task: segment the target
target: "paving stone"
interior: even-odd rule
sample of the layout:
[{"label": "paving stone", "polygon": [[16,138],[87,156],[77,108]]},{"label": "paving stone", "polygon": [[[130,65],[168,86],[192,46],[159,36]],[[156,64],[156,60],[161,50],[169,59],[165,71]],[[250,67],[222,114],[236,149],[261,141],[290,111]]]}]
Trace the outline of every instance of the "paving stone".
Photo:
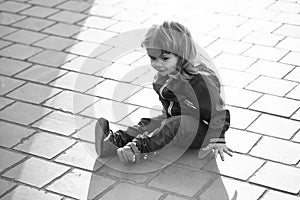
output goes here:
[{"label": "paving stone", "polygon": [[20,15],[11,13],[1,12],[0,15],[0,24],[9,25],[18,21],[27,17]]},{"label": "paving stone", "polygon": [[9,57],[15,58],[23,60],[28,58],[36,54],[41,51],[41,49],[36,47],[27,46],[27,45],[18,44],[14,44],[12,45],[1,50],[0,49],[0,54],[4,56]]},{"label": "paving stone", "polygon": [[219,70],[220,75],[222,84],[228,86],[240,88],[242,88],[244,87],[257,78],[257,75],[252,74],[238,71],[234,70],[224,69],[220,69],[222,70]]},{"label": "paving stone", "polygon": [[63,2],[65,0],[54,0],[50,2],[49,2],[46,0],[30,0],[28,3],[39,5],[45,6],[48,7],[53,7]]},{"label": "paving stone", "polygon": [[241,13],[241,16],[244,16],[250,18],[250,20],[253,19],[270,20],[274,18],[279,12],[272,10],[267,9],[265,8],[249,7],[246,10]]},{"label": "paving stone", "polygon": [[28,4],[17,2],[11,1],[7,1],[5,2],[0,4],[0,10],[3,11],[16,13],[29,7],[31,6]]},{"label": "paving stone", "polygon": [[284,193],[271,190],[270,190],[263,196],[262,200],[299,200],[300,198],[300,197],[295,196],[287,194],[284,194]]},{"label": "paving stone", "polygon": [[274,95],[283,96],[289,92],[290,91],[296,86],[296,83],[288,81],[272,78],[261,76],[260,77],[251,83],[247,86],[246,85],[246,89],[248,89],[264,93],[266,93]]},{"label": "paving stone", "polygon": [[31,44],[48,36],[45,34],[35,32],[31,31],[24,30],[20,30],[18,31],[13,33],[3,38],[7,40],[8,40],[25,44]]},{"label": "paving stone", "polygon": [[79,26],[68,24],[60,23],[56,23],[56,24],[52,26],[47,28],[48,29],[43,30],[43,32],[55,35],[66,37],[70,37],[77,33],[81,30],[81,27]]},{"label": "paving stone", "polygon": [[133,63],[144,56],[145,56],[145,53],[144,52],[132,51],[130,52],[129,52],[121,56],[115,60],[116,63],[125,64],[131,65]]},{"label": "paving stone", "polygon": [[293,194],[297,194],[299,192],[300,184],[299,180],[300,178],[300,169],[293,167],[280,164],[277,163],[267,162],[263,167],[256,172],[254,176],[250,178],[250,182],[252,182],[256,183],[260,185],[266,186],[280,190],[288,192]]},{"label": "paving stone", "polygon": [[188,200],[185,198],[179,197],[171,195],[167,195],[169,196],[166,196],[165,200]]},{"label": "paving stone", "polygon": [[65,38],[61,37],[54,36],[50,36],[46,38],[35,43],[33,44],[36,46],[37,46],[49,49],[60,51],[70,46],[75,43],[75,40]]},{"label": "paving stone", "polygon": [[282,24],[278,22],[268,21],[261,19],[249,19],[248,21],[241,25],[241,27],[246,28],[253,31],[263,32],[270,33],[272,32],[281,26]]},{"label": "paving stone", "polygon": [[[115,48],[111,48],[108,50],[99,54],[99,56],[97,56],[97,58],[103,60],[111,62],[115,61],[117,58],[125,53],[126,53],[127,49],[118,47],[113,47]],[[109,43],[107,45],[113,45],[109,42],[114,39],[111,39],[107,41],[103,44]],[[124,40],[127,42],[129,41],[124,39],[122,38],[121,37],[122,42]],[[120,43],[119,46],[121,46]]]},{"label": "paving stone", "polygon": [[95,152],[95,148],[94,144],[92,144],[84,142],[79,142],[73,146],[65,152],[56,158],[55,161],[65,164],[73,166],[79,168],[91,171],[95,171],[102,167],[103,165],[102,163],[97,160],[97,153]]},{"label": "paving stone", "polygon": [[6,192],[13,187],[14,187],[15,184],[11,182],[4,180],[0,179],[0,196],[1,196]]},{"label": "paving stone", "polygon": [[259,93],[243,89],[235,88],[225,86],[227,87],[224,87],[225,96],[225,100],[226,104],[231,105],[247,108],[263,94]]},{"label": "paving stone", "polygon": [[99,43],[101,43],[115,36],[116,36],[116,34],[111,32],[106,31],[92,28],[88,28],[87,30],[84,30],[77,35],[76,38],[80,40],[92,42]]},{"label": "paving stone", "polygon": [[67,89],[82,92],[84,92],[101,82],[104,79],[97,77],[78,73],[74,72],[70,72],[57,79],[53,82],[50,85]]},{"label": "paving stone", "polygon": [[25,158],[25,156],[14,152],[3,149],[0,149],[0,153],[1,159],[2,160],[0,164],[0,172],[16,163]]},{"label": "paving stone", "polygon": [[269,10],[273,10],[287,12],[294,13],[298,13],[298,12],[300,8],[299,4],[294,2],[273,2],[275,3],[268,7]]},{"label": "paving stone", "polygon": [[265,190],[264,188],[252,185],[244,182],[236,181],[235,180],[224,177],[219,177],[219,178],[215,180],[209,188],[202,193],[199,197],[201,199],[222,199],[227,200],[231,199],[250,200],[257,199],[262,195]]},{"label": "paving stone", "polygon": [[[132,104],[148,107],[148,108],[153,109],[153,108],[156,109],[156,108],[161,107],[161,102],[159,101],[157,93],[152,89],[144,88],[136,93],[130,97],[125,102]],[[147,96],[147,99],[145,99],[145,96]],[[131,93],[127,94],[130,95],[130,94]]]},{"label": "paving stone", "polygon": [[88,9],[89,8],[94,8],[94,5],[90,5],[92,4],[87,2],[81,2],[75,1],[69,0],[71,1],[67,1],[57,6],[56,7],[61,9],[74,11],[77,12],[81,12]]},{"label": "paving stone", "polygon": [[15,101],[7,98],[1,97],[0,98],[0,109],[4,108],[5,107],[10,104],[11,104]]},{"label": "paving stone", "polygon": [[247,180],[250,176],[254,174],[256,170],[260,168],[263,164],[264,162],[263,160],[244,155],[239,154],[235,154],[231,157],[226,155],[223,162],[219,156],[215,159],[211,160],[204,168],[206,170],[217,173],[221,175],[224,175],[244,180]]},{"label": "paving stone", "polygon": [[233,40],[239,41],[251,32],[247,29],[242,28],[238,27],[226,26],[218,26],[218,27],[208,33],[210,35],[221,38]]},{"label": "paving stone", "polygon": [[91,42],[81,41],[71,46],[70,48],[66,49],[66,51],[71,53],[83,56],[90,57],[92,58],[97,56],[101,53],[102,53],[111,48],[111,47]]},{"label": "paving stone", "polygon": [[88,27],[99,29],[105,29],[118,22],[115,20],[111,20],[113,19],[106,18],[95,16],[91,16],[87,18],[87,19],[80,22],[78,24],[83,26]]},{"label": "paving stone", "polygon": [[78,113],[86,108],[92,104],[96,101],[94,98],[94,97],[78,93],[69,91],[63,91],[63,92],[53,97],[44,103],[47,106],[55,108],[60,110],[69,112],[74,113]]},{"label": "paving stone", "polygon": [[92,199],[105,190],[113,184],[116,182],[113,180],[84,171],[75,169],[74,170],[64,176],[50,185],[47,189],[55,192],[79,199]]},{"label": "paving stone", "polygon": [[300,150],[300,144],[294,143],[284,140],[267,137],[265,136],[259,142],[251,151],[250,154],[259,157],[266,159],[283,163],[288,164],[290,165],[295,164],[299,161],[300,157],[297,152],[299,152]]},{"label": "paving stone", "polygon": [[60,200],[62,197],[52,193],[46,192],[39,190],[34,189],[26,186],[18,186],[18,187],[6,195],[1,199],[6,200],[12,200],[10,199],[19,200],[23,200],[24,198],[33,200],[37,200],[41,199],[46,200]]},{"label": "paving stone", "polygon": [[19,102],[17,102],[6,108],[0,112],[0,118],[10,121],[20,123],[26,125],[27,125],[37,120],[50,112],[50,109],[44,108],[37,106],[25,103]]},{"label": "paving stone", "polygon": [[[107,193],[102,197],[100,199],[106,200],[123,199],[128,199],[137,200],[141,199],[150,200],[158,200],[162,194],[162,193],[149,189],[139,186],[132,185],[132,184],[125,183],[121,183]],[[126,192],[126,193],[124,192],[125,190]]]},{"label": "paving stone", "polygon": [[291,116],[299,107],[300,106],[300,102],[293,100],[275,96],[268,95],[264,94],[260,99],[250,106],[251,109],[257,110],[261,111],[278,115],[281,115],[287,117]]},{"label": "paving stone", "polygon": [[212,49],[221,51],[226,53],[235,54],[240,54],[247,50],[247,49],[251,47],[251,44],[239,42],[237,41],[228,40],[224,39],[219,39],[213,43],[207,47],[209,48],[207,49]]},{"label": "paving stone", "polygon": [[17,73],[18,72],[23,70],[31,65],[32,64],[22,61],[20,61],[12,59],[6,58],[0,58],[0,73],[3,74],[10,76]]},{"label": "paving stone", "polygon": [[105,29],[109,31],[121,33],[131,31],[138,29],[143,29],[148,28],[148,26],[133,22],[119,21],[118,22],[112,25]]},{"label": "paving stone", "polygon": [[297,87],[296,87],[290,92],[286,95],[288,97],[294,99],[300,100],[300,86],[298,83]]},{"label": "paving stone", "polygon": [[55,132],[62,135],[70,135],[74,133],[85,125],[90,121],[89,119],[70,114],[64,113],[59,111],[55,111],[33,124],[34,127],[38,127],[38,128],[53,132]]},{"label": "paving stone", "polygon": [[62,91],[59,89],[58,89],[37,84],[32,83],[28,83],[24,85],[15,90],[7,95],[7,96],[11,98],[25,101],[38,104],[42,103],[42,102],[51,97]]},{"label": "paving stone", "polygon": [[289,50],[292,51],[298,51],[299,53],[299,48],[297,48],[300,44],[300,39],[298,38],[294,38],[288,37],[283,40],[277,45],[276,46],[276,47]]},{"label": "paving stone", "polygon": [[224,68],[238,70],[243,71],[256,61],[256,59],[248,57],[237,55],[222,53],[214,59],[214,61],[215,65],[219,68]]},{"label": "paving stone", "polygon": [[272,19],[273,21],[278,22],[289,24],[296,25],[300,25],[299,21],[300,17],[300,16],[294,13],[290,13],[282,12],[281,13],[276,16],[276,17]]},{"label": "paving stone", "polygon": [[0,49],[4,48],[12,44],[12,42],[4,41],[5,40],[0,40]]},{"label": "paving stone", "polygon": [[52,8],[45,7],[41,6],[33,6],[21,12],[21,14],[25,14],[26,15],[38,17],[42,18],[46,18],[46,17],[55,13],[59,11],[59,10]]},{"label": "paving stone", "polygon": [[30,129],[22,127],[17,125],[4,122],[0,122],[0,146],[8,147],[9,148],[13,146],[22,141],[22,139],[27,137],[33,133],[35,131]]},{"label": "paving stone", "polygon": [[273,32],[276,34],[281,34],[279,35],[294,37],[299,38],[300,31],[300,27],[298,26],[296,26],[288,24],[285,24]]},{"label": "paving stone", "polygon": [[70,146],[75,143],[75,141],[59,136],[53,134],[49,134],[44,132],[40,132],[31,136],[24,141],[20,144],[17,145],[14,149],[27,153],[32,154],[43,157],[49,159],[53,158],[54,157],[63,151]]},{"label": "paving stone", "polygon": [[254,45],[244,53],[243,54],[243,55],[252,57],[257,58],[263,59],[271,61],[277,61],[282,58],[282,57],[288,53],[288,51],[286,50],[276,48],[272,47],[268,47],[259,45]]},{"label": "paving stone", "polygon": [[153,16],[154,14],[150,12],[144,11],[137,11],[137,9],[134,13],[133,11],[128,9],[120,12],[116,15],[112,17],[112,19],[116,19],[118,20],[134,22],[141,23],[147,19]]},{"label": "paving stone", "polygon": [[298,66],[298,65],[300,61],[300,53],[298,52],[291,52],[289,53],[282,59],[279,61],[281,62],[289,64]]},{"label": "paving stone", "polygon": [[83,111],[80,114],[94,118],[98,118],[102,117],[107,119],[112,122],[118,122],[136,109],[137,109],[137,107],[129,104],[126,104],[113,101],[104,99],[100,99],[102,100],[98,101],[94,104]]},{"label": "paving stone", "polygon": [[15,76],[22,79],[24,79],[29,80],[35,82],[42,83],[46,84],[50,82],[56,78],[68,72],[65,70],[47,67],[40,65],[33,65],[33,66],[20,73]]},{"label": "paving stone", "polygon": [[25,83],[24,82],[24,81],[19,80],[7,77],[1,76],[0,77],[1,77],[0,82],[0,86],[1,90],[0,91],[0,95],[3,95],[9,92],[10,91],[11,91],[20,86]]},{"label": "paving stone", "polygon": [[40,53],[30,58],[29,61],[40,64],[45,65],[53,66],[54,67],[58,67],[67,62],[71,60],[75,57],[75,55],[69,54],[63,52],[50,50],[45,50]]},{"label": "paving stone", "polygon": [[173,166],[171,166],[166,169],[160,173],[159,172],[158,176],[151,180],[148,185],[150,186],[169,191],[184,195],[191,197],[195,195],[197,191],[201,190],[202,189],[210,182],[215,178],[215,175],[202,171],[196,171],[188,169],[180,168]]},{"label": "paving stone", "polygon": [[299,122],[283,118],[277,117],[270,115],[263,114],[248,127],[247,130],[267,135],[281,138],[289,140],[295,133],[300,127],[300,123]]},{"label": "paving stone", "polygon": [[256,74],[263,75],[267,76],[281,79],[289,72],[293,69],[293,66],[276,62],[269,61],[263,60],[259,60],[259,61],[255,63],[245,71],[248,72]]},{"label": "paving stone", "polygon": [[300,67],[296,67],[283,79],[295,81],[297,82],[300,82],[299,80],[300,74]]},{"label": "paving stone", "polygon": [[141,89],[141,87],[125,83],[123,83],[111,80],[105,80],[93,88],[87,91],[87,93],[93,95],[93,96],[97,96],[101,98],[112,99],[118,101],[122,101],[126,99],[133,93]]},{"label": "paving stone", "polygon": [[62,22],[72,24],[73,24],[87,17],[85,14],[74,12],[64,10],[62,11],[61,11],[52,15],[49,17],[47,18],[55,21]]},{"label": "paving stone", "polygon": [[225,135],[226,139],[226,142],[227,146],[234,150],[236,152],[245,153],[245,154],[249,152],[251,149],[257,142],[260,138],[261,137],[259,134],[255,134],[247,131],[243,131],[235,129],[230,128],[226,133]]},{"label": "paving stone", "polygon": [[[245,129],[258,117],[260,113],[253,111],[239,108],[233,107],[229,107],[228,105],[229,112],[230,110],[231,120],[231,127],[239,129]],[[242,119],[244,120],[239,120]]]},{"label": "paving stone", "polygon": [[43,19],[32,17],[27,17],[27,18],[20,21],[16,23],[14,23],[14,26],[21,28],[28,29],[36,31],[39,31],[54,24],[55,22],[49,20]]},{"label": "paving stone", "polygon": [[17,29],[11,27],[5,26],[0,25],[0,35],[1,39],[2,37],[11,33],[17,30]]},{"label": "paving stone", "polygon": [[67,167],[50,162],[36,158],[31,158],[11,169],[2,175],[5,177],[12,178],[15,180],[31,185],[38,187],[42,187],[56,178],[60,176],[68,170],[68,167]]},{"label": "paving stone", "polygon": [[299,110],[295,112],[291,118],[293,119],[300,120],[300,110]]},{"label": "paving stone", "polygon": [[122,8],[113,6],[109,6],[105,5],[101,4],[103,5],[96,5],[90,8],[89,12],[91,16],[92,15],[101,16],[110,18],[111,17],[115,15],[124,9]]},{"label": "paving stone", "polygon": [[242,41],[255,44],[269,46],[274,46],[285,37],[283,36],[276,35],[274,34],[266,33],[256,32],[252,32],[252,33],[243,38]]}]

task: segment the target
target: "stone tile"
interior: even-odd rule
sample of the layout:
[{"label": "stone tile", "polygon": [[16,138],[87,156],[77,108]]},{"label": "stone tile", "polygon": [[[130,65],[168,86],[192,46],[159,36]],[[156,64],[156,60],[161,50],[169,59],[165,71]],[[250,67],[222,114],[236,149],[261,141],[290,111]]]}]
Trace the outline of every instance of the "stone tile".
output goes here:
[{"label": "stone tile", "polygon": [[85,171],[74,169],[74,170],[64,176],[50,185],[50,186],[46,188],[51,191],[79,199],[92,199],[105,190],[113,184],[116,182],[112,180],[104,177],[93,174]]},{"label": "stone tile", "polygon": [[0,97],[0,109],[1,109],[9,105],[10,104],[11,104],[15,101],[4,97]]},{"label": "stone tile", "polygon": [[25,19],[18,22],[14,24],[14,26],[26,29],[34,30],[35,31],[39,31],[54,24],[55,22],[49,20],[43,19],[33,17],[29,17]]},{"label": "stone tile", "polygon": [[179,197],[171,195],[167,195],[169,196],[166,196],[165,200],[188,200],[185,198]]},{"label": "stone tile", "polygon": [[198,191],[202,189],[210,182],[215,178],[215,175],[202,171],[196,170],[198,171],[196,171],[189,169],[179,168],[174,166],[170,166],[164,170],[148,183],[149,186],[157,188],[164,190],[173,192],[191,197],[195,195]]},{"label": "stone tile", "polygon": [[300,184],[299,180],[300,178],[300,169],[290,166],[283,165],[277,163],[267,162],[262,168],[258,170],[252,178],[251,176],[250,182],[256,183],[260,185],[266,186],[280,190],[288,192],[293,194],[297,194],[299,192]]},{"label": "stone tile", "polygon": [[92,42],[99,43],[101,43],[115,36],[116,36],[116,34],[111,32],[106,31],[92,28],[88,28],[87,30],[84,30],[77,35],[76,38],[80,40]]},{"label": "stone tile", "polygon": [[246,180],[254,174],[256,170],[260,168],[263,165],[264,161],[260,159],[255,158],[245,155],[238,154],[234,154],[232,157],[225,155],[225,161],[222,161],[220,157],[219,156],[215,159],[211,160],[204,168],[206,170],[217,173],[221,175],[224,175],[244,180]]},{"label": "stone tile", "polygon": [[22,141],[22,140],[30,135],[35,131],[27,128],[26,128],[17,125],[4,122],[0,122],[0,146],[4,146],[5,147],[10,148]]},{"label": "stone tile", "polygon": [[110,46],[106,46],[92,42],[81,41],[71,46],[70,48],[66,49],[66,51],[71,53],[75,54],[92,58],[98,56],[99,54],[104,52],[111,48]]},{"label": "stone tile", "polygon": [[292,51],[298,51],[299,53],[299,48],[297,48],[300,44],[300,39],[298,38],[294,38],[288,37],[286,38],[276,45],[276,47],[289,50]]},{"label": "stone tile", "polygon": [[[136,93],[130,97],[125,102],[132,104],[133,104],[146,107],[152,109],[162,108],[161,107],[161,103],[159,100],[157,93],[152,89],[144,88]],[[147,99],[145,99],[145,96],[147,96]]]},{"label": "stone tile", "polygon": [[96,5],[91,5],[91,4],[87,2],[82,2],[74,1],[70,0],[72,1],[67,1],[55,7],[65,10],[68,10],[78,12],[82,12],[82,11],[86,10],[91,7],[93,8]]},{"label": "stone tile", "polygon": [[88,94],[102,98],[110,99],[118,101],[122,101],[126,99],[133,93],[141,89],[141,87],[125,83],[123,83],[111,80],[105,80],[93,88],[87,91]]},{"label": "stone tile", "polygon": [[38,190],[25,186],[21,186],[23,185],[19,186],[15,189],[3,197],[1,198],[4,200],[10,200],[12,199],[17,200],[21,200],[25,198],[27,198],[33,200],[37,200],[41,199],[46,200],[60,200],[62,197],[52,193],[41,191],[43,190]]},{"label": "stone tile", "polygon": [[261,111],[278,115],[281,115],[287,117],[291,116],[299,107],[300,106],[300,102],[293,100],[275,96],[268,95],[264,94],[260,99],[250,106],[251,109],[257,110]]},{"label": "stone tile", "polygon": [[261,76],[260,77],[251,83],[247,86],[246,85],[246,89],[248,89],[264,93],[266,93],[274,95],[283,96],[289,92],[290,91],[296,86],[296,83],[290,81],[280,80],[278,79]]},{"label": "stone tile", "polygon": [[251,149],[257,142],[260,138],[261,137],[259,134],[255,134],[247,131],[242,131],[237,129],[233,129],[231,128],[225,133],[226,141],[227,146],[234,150],[234,151],[242,153],[247,154]]},{"label": "stone tile", "polygon": [[4,58],[0,58],[0,73],[3,74],[10,76],[17,73],[18,72],[23,70],[30,66],[32,64],[23,61],[13,60],[15,59]]},{"label": "stone tile", "polygon": [[218,27],[208,33],[208,35],[210,35],[221,38],[233,40],[239,41],[240,40],[250,33],[251,32],[247,29],[242,28],[238,27],[226,26],[218,26]]},{"label": "stone tile", "polygon": [[268,47],[259,45],[254,45],[244,53],[243,54],[243,55],[251,57],[263,59],[271,61],[279,61],[282,57],[288,53],[288,51],[286,50],[276,48],[272,47]]},{"label": "stone tile", "polygon": [[21,14],[25,14],[26,15],[38,17],[42,18],[46,18],[46,17],[55,13],[59,11],[59,10],[52,8],[45,7],[39,6],[33,6],[21,12]]},{"label": "stone tile", "polygon": [[18,21],[27,17],[20,15],[11,13],[1,12],[0,15],[0,24],[7,25],[9,25]]},{"label": "stone tile", "polygon": [[300,31],[300,27],[298,26],[296,26],[288,24],[283,24],[281,27],[274,31],[275,34],[277,34],[285,36],[296,37],[296,38],[299,37]]},{"label": "stone tile", "polygon": [[293,119],[300,120],[300,110],[299,110],[295,112],[291,118]]},{"label": "stone tile", "polygon": [[154,14],[150,12],[144,11],[137,11],[133,12],[133,10],[128,10],[130,9],[119,12],[117,15],[116,15],[111,18],[114,19],[126,21],[141,23],[147,19],[153,16]]},{"label": "stone tile", "polygon": [[90,16],[91,15],[95,15],[98,16],[107,17],[109,18],[115,15],[124,9],[119,7],[113,6],[102,5],[104,4],[100,5],[96,5],[91,7],[89,11]]},{"label": "stone tile", "polygon": [[96,153],[94,144],[92,144],[84,142],[78,142],[73,146],[65,152],[56,158],[55,161],[58,162],[69,165],[79,168],[91,171],[95,171],[102,167],[103,163],[99,162],[97,159],[97,153]]},{"label": "stone tile", "polygon": [[50,2],[49,2],[46,0],[30,0],[29,3],[43,6],[48,7],[53,7],[63,2],[65,0],[54,0]]},{"label": "stone tile", "polygon": [[263,197],[261,200],[299,200],[300,198],[300,197],[299,197],[292,195],[286,194],[282,192],[272,191],[274,190],[269,190]]},{"label": "stone tile", "polygon": [[62,11],[61,11],[52,15],[49,17],[47,18],[49,19],[60,22],[68,23],[73,24],[87,17],[87,15],[81,13],[73,12],[64,10]]},{"label": "stone tile", "polygon": [[139,29],[144,29],[148,27],[149,26],[144,25],[134,22],[118,21],[118,22],[112,25],[105,29],[109,31],[121,33],[134,30]]},{"label": "stone tile", "polygon": [[16,75],[17,78],[19,78],[32,81],[35,82],[42,83],[46,84],[66,73],[68,72],[65,70],[48,67],[47,67],[40,65],[33,65],[33,66],[27,69]]},{"label": "stone tile", "polygon": [[37,84],[32,83],[28,83],[24,85],[15,90],[7,95],[9,97],[15,99],[22,100],[28,102],[39,104],[51,97],[62,91],[59,89],[58,89]]},{"label": "stone tile", "polygon": [[204,191],[199,197],[201,199],[237,199],[250,200],[257,199],[262,195],[265,190],[264,188],[249,184],[249,183],[242,182],[231,179],[224,177],[220,177],[214,181],[209,187],[209,188]]},{"label": "stone tile", "polygon": [[69,91],[63,91],[63,92],[55,96],[44,103],[47,106],[55,108],[60,110],[69,112],[74,113],[78,113],[86,108],[95,102],[97,99],[95,101],[94,97],[78,93]]},{"label": "stone tile", "polygon": [[290,92],[286,95],[288,97],[294,99],[300,100],[300,86],[298,83],[297,87],[296,87]]},{"label": "stone tile", "polygon": [[260,60],[254,64],[246,70],[246,72],[255,73],[253,74],[265,75],[265,76],[277,78],[281,79],[288,73],[293,69],[293,66],[277,62],[268,61],[264,60]]},{"label": "stone tile", "polygon": [[110,62],[102,61],[97,59],[82,57],[83,56],[78,56],[78,57],[67,63],[61,66],[61,68],[68,69],[73,71],[82,72],[90,74],[93,74],[104,69],[106,67],[111,64]]},{"label": "stone tile", "polygon": [[1,77],[0,82],[0,95],[3,95],[9,92],[22,85],[23,83],[24,85],[24,81],[19,80],[7,77],[1,76],[0,77]]},{"label": "stone tile", "polygon": [[41,106],[37,106],[25,103],[19,102],[17,102],[6,108],[0,112],[0,118],[10,121],[15,122],[22,124],[27,125],[37,120],[50,112],[50,109],[39,107]]},{"label": "stone tile", "polygon": [[230,87],[224,87],[225,97],[225,101],[227,105],[232,105],[246,108],[248,107],[262,95],[263,94],[259,93],[243,89],[236,88]]},{"label": "stone tile", "polygon": [[266,159],[291,165],[297,164],[300,158],[299,154],[296,152],[300,152],[300,144],[294,143],[284,140],[268,137],[264,136],[255,147],[251,150],[250,154],[254,156],[259,157]]},{"label": "stone tile", "polygon": [[233,69],[236,70],[243,71],[256,61],[256,59],[248,57],[237,55],[222,53],[214,59],[214,61],[215,65],[219,68]]},{"label": "stone tile", "polygon": [[0,49],[4,48],[12,44],[12,42],[4,41],[5,40],[0,40]]},{"label": "stone tile", "polygon": [[25,156],[14,152],[13,151],[9,151],[4,149],[0,149],[1,162],[0,165],[0,172],[16,163],[25,158]]},{"label": "stone tile", "polygon": [[33,44],[36,46],[45,48],[55,50],[60,51],[70,46],[75,43],[75,40],[70,39],[61,37],[54,36],[50,36],[46,38],[35,43]]},{"label": "stone tile", "polygon": [[[228,105],[229,112],[230,110],[231,120],[231,127],[239,129],[246,129],[260,114],[260,113],[253,111],[250,110],[233,107],[229,107]],[[244,120],[239,120],[242,119]]]},{"label": "stone tile", "polygon": [[243,43],[238,41],[234,41],[225,39],[219,39],[215,41],[215,42],[208,46],[208,49],[212,49],[221,51],[226,53],[235,54],[240,54],[242,53],[251,47],[252,45],[247,43]]},{"label": "stone tile", "polygon": [[299,80],[300,74],[300,67],[296,67],[285,77],[284,78],[284,79],[293,81],[300,82]]},{"label": "stone tile", "polygon": [[300,17],[298,14],[292,13],[281,12],[281,13],[274,18],[273,17],[273,21],[279,22],[287,24],[296,25],[300,25],[299,21]]},{"label": "stone tile", "polygon": [[1,50],[0,49],[0,54],[7,57],[10,57],[19,59],[24,60],[30,57],[31,57],[41,51],[41,49],[36,47],[27,46],[27,45],[18,44],[14,44],[12,45]]},{"label": "stone tile", "polygon": [[104,99],[100,99],[102,100],[98,101],[94,104],[83,111],[80,114],[94,118],[98,118],[102,117],[107,119],[112,122],[117,122],[121,120],[135,110],[138,107],[129,104],[121,103],[109,100]]},{"label": "stone tile", "polygon": [[43,160],[36,158],[31,158],[11,169],[2,175],[5,177],[12,178],[18,181],[31,185],[38,187],[42,187],[44,186],[67,171],[69,168],[67,167]]},{"label": "stone tile", "polygon": [[294,13],[298,13],[300,7],[299,4],[298,4],[294,2],[273,2],[275,3],[268,7],[269,11],[270,10],[280,11]]},{"label": "stone tile", "polygon": [[120,183],[102,197],[100,199],[106,200],[123,199],[140,200],[138,199],[153,200],[158,200],[162,194],[161,192],[156,191],[146,188],[140,186],[136,186],[128,183]]},{"label": "stone tile", "polygon": [[88,27],[99,29],[105,29],[118,22],[115,20],[111,20],[113,19],[106,18],[95,16],[89,16],[87,19],[80,22],[78,24],[83,26]]},{"label": "stone tile", "polygon": [[19,30],[5,37],[4,38],[4,39],[25,44],[31,44],[44,38],[48,36],[45,34],[40,33],[26,30]]},{"label": "stone tile", "polygon": [[56,23],[56,24],[52,26],[47,28],[48,29],[43,30],[43,32],[55,35],[66,37],[70,37],[79,32],[80,30],[81,32],[81,27],[79,26],[68,24],[60,23]]},{"label": "stone tile", "polygon": [[11,182],[4,180],[0,179],[0,196],[1,196],[10,189],[16,185],[12,182]]},{"label": "stone tile", "polygon": [[5,2],[0,4],[0,10],[3,11],[16,13],[21,11],[31,6],[28,4],[17,2],[11,1],[7,1]]},{"label": "stone tile", "polygon": [[[248,21],[241,25],[241,27],[246,28],[253,31],[262,32],[270,33],[272,32],[281,26],[282,26],[282,24],[278,22],[263,20],[265,19],[249,19]],[[254,9],[256,9],[255,7]]]},{"label": "stone tile", "polygon": [[104,79],[97,77],[78,73],[74,72],[70,72],[55,80],[54,82],[50,83],[50,85],[76,91],[83,92],[84,92],[101,82]]},{"label": "stone tile", "polygon": [[40,132],[31,136],[25,140],[20,144],[17,145],[14,149],[27,153],[32,154],[43,157],[49,159],[51,159],[76,142],[73,140],[67,139],[67,138],[43,132]]},{"label": "stone tile", "polygon": [[[126,53],[127,49],[118,47],[114,47],[106,51],[99,54],[99,56],[97,56],[97,58],[103,60],[107,61],[112,62],[117,59],[117,58],[125,53]],[[111,40],[109,40],[105,42],[105,44],[108,43],[107,45],[113,45],[111,44],[110,43]],[[123,42],[127,42],[129,41],[121,38]],[[117,45],[120,46],[120,45],[121,44]]]},{"label": "stone tile", "polygon": [[2,38],[4,36],[16,31],[17,29],[11,27],[0,25],[0,37]]},{"label": "stone tile", "polygon": [[55,132],[62,135],[70,135],[74,133],[85,125],[90,121],[89,119],[58,111],[53,112],[42,119],[33,124],[34,127],[38,127],[39,129],[43,129],[48,131]]},{"label": "stone tile", "polygon": [[298,133],[293,137],[292,141],[300,143],[300,131],[298,131]]},{"label": "stone tile", "polygon": [[247,130],[259,133],[266,135],[277,137],[289,140],[296,132],[300,127],[300,123],[299,122],[288,119],[278,117],[270,115],[263,114],[248,127]]},{"label": "stone tile", "polygon": [[241,13],[241,16],[243,16],[247,17],[251,19],[257,19],[266,20],[270,20],[274,18],[278,13],[277,11],[271,10],[265,8],[249,7]]},{"label": "stone tile", "polygon": [[58,67],[67,62],[71,60],[76,56],[74,55],[68,54],[63,52],[50,50],[45,50],[40,53],[30,58],[29,61],[40,64],[45,65],[56,67]]},{"label": "stone tile", "polygon": [[282,59],[279,61],[281,62],[293,65],[297,65],[296,66],[299,64],[300,60],[300,53],[298,52],[291,52],[289,53]]},{"label": "stone tile", "polygon": [[277,35],[269,33],[256,32],[252,32],[252,33],[243,38],[242,41],[259,45],[263,45],[272,47],[274,46],[285,37],[283,36]]},{"label": "stone tile", "polygon": [[234,70],[224,69],[220,69],[222,70],[219,70],[222,85],[230,86],[239,88],[243,88],[244,87],[257,78],[257,75],[252,74],[238,71]]}]

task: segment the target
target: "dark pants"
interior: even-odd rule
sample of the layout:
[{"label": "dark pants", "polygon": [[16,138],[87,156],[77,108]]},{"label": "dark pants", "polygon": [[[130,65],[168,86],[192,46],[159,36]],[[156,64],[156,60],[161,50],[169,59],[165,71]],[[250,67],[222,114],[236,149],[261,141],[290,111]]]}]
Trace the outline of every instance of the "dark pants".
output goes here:
[{"label": "dark pants", "polygon": [[172,144],[183,146],[189,148],[199,148],[203,145],[206,133],[209,126],[202,121],[193,117],[185,115],[181,115],[179,116],[174,116],[167,118],[163,116],[152,118],[142,118],[138,125],[129,128],[125,131],[120,130],[114,133],[114,136],[112,141],[116,146],[121,147],[125,146],[129,142],[134,142],[137,146],[141,153],[147,153],[156,151],[161,149],[167,145]]}]

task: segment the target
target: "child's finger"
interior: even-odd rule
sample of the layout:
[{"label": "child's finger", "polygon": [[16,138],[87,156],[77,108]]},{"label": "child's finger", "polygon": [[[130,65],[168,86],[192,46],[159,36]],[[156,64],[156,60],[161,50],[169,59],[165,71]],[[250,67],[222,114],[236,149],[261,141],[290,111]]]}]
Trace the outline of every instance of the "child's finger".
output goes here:
[{"label": "child's finger", "polygon": [[234,153],[234,152],[231,148],[227,147],[227,150],[230,152]]},{"label": "child's finger", "polygon": [[230,156],[233,156],[229,149],[225,149],[224,152]]},{"label": "child's finger", "polygon": [[220,151],[219,152],[220,156],[222,161],[224,161],[224,155],[222,150]]},{"label": "child's finger", "polygon": [[216,159],[217,157],[217,156],[219,152],[219,150],[218,149],[214,149],[214,155]]}]

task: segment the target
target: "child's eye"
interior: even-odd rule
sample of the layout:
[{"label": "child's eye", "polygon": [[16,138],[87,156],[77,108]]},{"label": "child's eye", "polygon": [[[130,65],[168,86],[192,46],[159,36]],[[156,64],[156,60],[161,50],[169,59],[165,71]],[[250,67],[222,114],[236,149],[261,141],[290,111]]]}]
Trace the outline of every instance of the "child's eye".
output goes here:
[{"label": "child's eye", "polygon": [[162,57],[162,60],[166,61],[170,58],[167,57]]},{"label": "child's eye", "polygon": [[155,60],[155,58],[150,56],[149,56],[151,60]]}]

